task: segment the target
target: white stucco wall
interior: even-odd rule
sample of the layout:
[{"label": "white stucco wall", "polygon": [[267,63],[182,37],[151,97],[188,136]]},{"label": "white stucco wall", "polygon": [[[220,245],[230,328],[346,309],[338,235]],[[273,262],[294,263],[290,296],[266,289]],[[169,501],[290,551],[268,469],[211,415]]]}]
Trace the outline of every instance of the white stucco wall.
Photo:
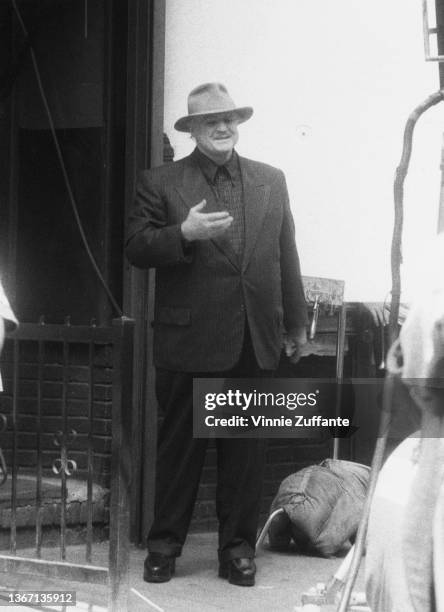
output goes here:
[{"label": "white stucco wall", "polygon": [[[297,242],[304,274],[345,279],[348,300],[383,300],[390,287],[390,245],[392,229],[393,178],[401,153],[404,124],[410,112],[431,93],[439,88],[438,65],[424,62],[420,0],[256,0],[167,0],[167,22],[165,96],[165,127],[178,159],[191,151],[194,143],[188,137],[173,130],[175,120],[186,113],[186,98],[189,91],[202,82],[218,80],[226,84],[236,103],[252,105],[256,109],[252,119],[240,127],[239,153],[280,167],[286,173],[297,232]],[[440,177],[439,167],[444,115],[443,104],[425,114],[417,126],[410,172],[405,185],[406,226],[404,244],[405,270],[412,266],[418,253],[436,232]]]}]

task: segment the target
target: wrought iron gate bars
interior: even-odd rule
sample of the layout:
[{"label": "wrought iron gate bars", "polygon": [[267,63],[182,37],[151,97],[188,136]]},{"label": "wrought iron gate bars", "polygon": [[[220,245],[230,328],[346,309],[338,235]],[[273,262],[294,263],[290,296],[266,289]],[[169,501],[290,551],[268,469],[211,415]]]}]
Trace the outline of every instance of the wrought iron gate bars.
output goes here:
[{"label": "wrought iron gate bars", "polygon": [[[45,325],[42,317],[39,324],[24,323],[8,337],[13,344],[12,401],[11,425],[12,429],[11,510],[10,555],[0,555],[0,571],[16,571],[63,579],[108,584],[109,588],[108,609],[113,612],[122,612],[127,609],[128,589],[131,458],[131,428],[132,372],[134,321],[125,317],[113,320],[112,327],[82,326],[72,326],[67,318],[65,325]],[[77,433],[69,430],[68,411],[68,399],[70,344],[88,344],[88,377],[87,419],[88,423],[86,476],[87,484],[85,564],[66,562],[67,478],[78,467],[68,456],[68,446]],[[113,345],[112,408],[111,477],[109,528],[110,534],[108,567],[92,566],[93,515],[94,425],[94,357],[96,345]],[[37,385],[36,398],[36,467],[35,520],[35,559],[17,556],[17,513],[18,497],[17,482],[19,466],[18,428],[19,362],[21,341],[36,341],[38,348]],[[53,471],[60,474],[61,482],[60,537],[60,561],[42,560],[43,509],[43,433],[42,424],[45,344],[55,342],[62,343],[62,430],[55,433],[55,443],[60,450],[60,458],[53,462]]]}]

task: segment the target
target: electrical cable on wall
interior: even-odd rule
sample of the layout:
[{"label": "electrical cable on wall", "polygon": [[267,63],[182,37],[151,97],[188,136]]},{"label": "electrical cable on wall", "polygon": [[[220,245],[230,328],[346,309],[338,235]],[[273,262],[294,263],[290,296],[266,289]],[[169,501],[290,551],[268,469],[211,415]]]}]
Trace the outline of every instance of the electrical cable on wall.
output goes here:
[{"label": "electrical cable on wall", "polygon": [[[101,272],[89,245],[80,217],[76,201],[63,157],[60,145],[55,128],[52,115],[42,81],[39,68],[33,47],[29,42],[29,49],[34,70],[39,90],[48,120],[50,130],[55,147],[57,156],[60,166],[74,217],[85,249],[92,266],[105,292],[118,316],[123,316],[123,312],[113,295]],[[13,8],[23,32],[26,40],[29,41],[29,35],[21,14],[15,0],[11,0]]]}]

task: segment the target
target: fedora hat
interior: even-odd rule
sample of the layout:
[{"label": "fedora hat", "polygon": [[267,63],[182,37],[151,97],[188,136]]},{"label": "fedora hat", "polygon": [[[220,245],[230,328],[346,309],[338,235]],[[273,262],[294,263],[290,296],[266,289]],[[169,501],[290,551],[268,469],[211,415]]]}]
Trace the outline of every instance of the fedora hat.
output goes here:
[{"label": "fedora hat", "polygon": [[236,107],[225,86],[220,83],[205,83],[193,89],[188,96],[188,115],[184,116],[177,120],[174,126],[177,131],[184,132],[190,132],[191,123],[193,118],[198,117],[204,117],[224,113],[231,113],[235,115],[240,123],[248,120],[253,115],[253,108],[248,106],[246,107]]}]

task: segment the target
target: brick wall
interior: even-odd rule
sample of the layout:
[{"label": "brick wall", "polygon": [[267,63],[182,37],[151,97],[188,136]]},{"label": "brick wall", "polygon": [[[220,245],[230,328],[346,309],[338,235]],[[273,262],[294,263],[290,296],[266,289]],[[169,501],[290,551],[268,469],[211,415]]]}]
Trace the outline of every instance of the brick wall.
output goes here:
[{"label": "brick wall", "polygon": [[[86,477],[88,438],[90,429],[89,412],[89,348],[87,344],[70,344],[66,370],[66,381],[67,431],[75,430],[76,434],[69,444],[68,457],[76,462],[78,468],[75,477]],[[18,464],[23,471],[35,469],[37,457],[37,426],[39,366],[38,343],[34,341],[20,341],[19,348],[17,419],[17,431]],[[92,444],[94,455],[94,480],[102,485],[109,486],[111,441],[112,373],[112,345],[93,345],[93,399]],[[63,429],[62,397],[63,393],[63,348],[60,342],[44,342],[43,361],[41,368],[41,434],[44,474],[53,476],[52,467],[53,461],[60,457],[60,449],[54,444],[55,434]],[[12,425],[13,355],[12,341],[7,340],[2,354],[1,367],[4,385],[4,393],[0,394],[0,410],[7,418],[7,429],[0,434],[0,445],[4,452],[7,465],[10,470],[12,463],[13,433]]]}]

